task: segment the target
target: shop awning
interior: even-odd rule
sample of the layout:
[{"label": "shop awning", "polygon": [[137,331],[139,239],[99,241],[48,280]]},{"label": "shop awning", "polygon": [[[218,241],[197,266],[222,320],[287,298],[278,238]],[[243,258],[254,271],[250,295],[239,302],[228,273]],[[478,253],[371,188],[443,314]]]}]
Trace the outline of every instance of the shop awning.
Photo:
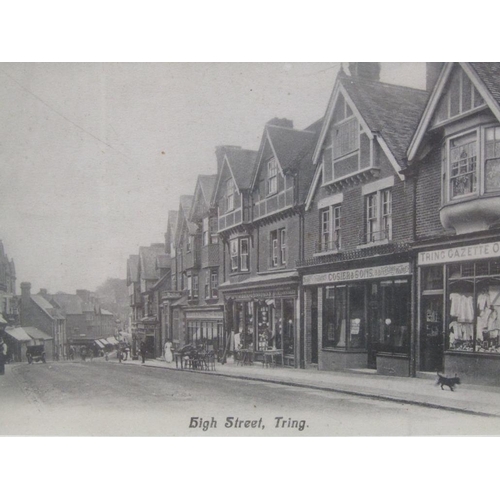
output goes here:
[{"label": "shop awning", "polygon": [[106,338],[106,340],[109,344],[113,345],[117,345],[119,342],[113,337],[110,337]]},{"label": "shop awning", "polygon": [[37,340],[41,340],[45,341],[48,340],[52,340],[52,337],[39,329],[34,327],[22,327],[25,331],[32,339]]},{"label": "shop awning", "polygon": [[97,346],[101,348],[104,348],[105,346],[100,340],[96,340],[94,341]]},{"label": "shop awning", "polygon": [[32,339],[25,331],[23,328],[19,327],[15,328],[6,328],[5,331],[9,336],[16,340],[20,342],[30,342]]}]

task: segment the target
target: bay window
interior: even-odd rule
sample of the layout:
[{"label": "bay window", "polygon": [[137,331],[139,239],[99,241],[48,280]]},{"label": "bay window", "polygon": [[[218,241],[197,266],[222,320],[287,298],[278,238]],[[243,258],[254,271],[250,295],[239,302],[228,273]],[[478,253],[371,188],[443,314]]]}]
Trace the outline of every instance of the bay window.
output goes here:
[{"label": "bay window", "polygon": [[286,265],[286,229],[282,228],[280,231],[280,247],[281,251],[280,256],[282,265]]},{"label": "bay window", "polygon": [[239,265],[239,257],[238,253],[239,249],[238,244],[238,239],[234,239],[230,241],[230,248],[231,270],[234,271],[238,271]]},{"label": "bay window", "polygon": [[442,152],[443,174],[446,179],[443,196],[444,203],[480,196],[484,194],[500,192],[500,126],[484,126],[468,132],[448,137],[444,142]]},{"label": "bay window", "polygon": [[199,284],[198,275],[193,275],[192,280],[192,297],[194,298],[198,298],[199,294]]},{"label": "bay window", "polygon": [[240,270],[243,271],[248,271],[249,269],[249,245],[248,247],[249,242],[248,238],[244,238],[240,239]]}]

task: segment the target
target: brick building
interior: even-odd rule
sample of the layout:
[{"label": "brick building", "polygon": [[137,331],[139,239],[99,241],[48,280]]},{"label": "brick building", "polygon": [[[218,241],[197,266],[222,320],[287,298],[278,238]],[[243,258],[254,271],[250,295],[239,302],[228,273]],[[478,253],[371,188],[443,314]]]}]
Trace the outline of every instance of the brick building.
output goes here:
[{"label": "brick building", "polygon": [[415,303],[417,330],[415,368],[424,371],[444,370],[448,373],[458,373],[467,380],[491,384],[499,384],[500,345],[500,212],[500,63],[431,63],[438,78],[414,134],[408,153],[409,173],[416,178],[416,241],[413,248],[417,262],[418,291]]},{"label": "brick building", "polygon": [[305,365],[316,365],[323,370],[341,370],[353,368],[372,368],[384,374],[410,375],[414,329],[412,304],[414,299],[413,263],[410,252],[414,234],[412,212],[415,187],[414,179],[404,176],[406,150],[429,95],[424,91],[379,82],[376,63],[358,63],[350,65],[351,74],[339,73],[330,99],[312,161],[317,166],[306,204],[304,247],[304,258],[299,264],[304,289]]},{"label": "brick building", "polygon": [[[292,121],[285,119],[274,119],[266,123],[257,155],[247,153],[249,163],[233,161],[232,157],[241,154],[237,149],[226,156],[226,163],[221,170],[219,184],[227,187],[217,199],[219,208],[219,232],[223,243],[224,281],[220,287],[224,297],[228,333],[233,339],[234,349],[241,348],[252,352],[252,357],[258,359],[270,351],[277,352],[283,365],[300,366],[301,349],[299,276],[296,267],[296,261],[302,258],[303,206],[314,171],[311,159],[321,122],[317,122],[305,130],[294,129]],[[228,203],[227,177],[231,169],[235,178],[245,173],[247,183],[238,185],[243,207],[248,206],[248,213],[243,213],[240,223],[227,224],[237,206]]]}]

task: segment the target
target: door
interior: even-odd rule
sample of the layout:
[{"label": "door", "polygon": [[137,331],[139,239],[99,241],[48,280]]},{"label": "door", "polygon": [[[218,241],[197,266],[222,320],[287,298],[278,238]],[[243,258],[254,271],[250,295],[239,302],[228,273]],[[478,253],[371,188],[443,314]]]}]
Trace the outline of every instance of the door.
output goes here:
[{"label": "door", "polygon": [[368,361],[368,368],[376,369],[376,355],[379,350],[380,326],[381,315],[378,288],[379,288],[377,283],[369,283],[369,289],[367,313],[367,339]]},{"label": "door", "polygon": [[318,363],[318,288],[311,289],[311,363],[316,364]]},{"label": "door", "polygon": [[421,322],[422,326],[420,342],[420,370],[430,372],[442,371],[443,367],[444,348],[443,335],[443,295],[428,295],[422,297],[422,307],[421,305],[422,315]]}]

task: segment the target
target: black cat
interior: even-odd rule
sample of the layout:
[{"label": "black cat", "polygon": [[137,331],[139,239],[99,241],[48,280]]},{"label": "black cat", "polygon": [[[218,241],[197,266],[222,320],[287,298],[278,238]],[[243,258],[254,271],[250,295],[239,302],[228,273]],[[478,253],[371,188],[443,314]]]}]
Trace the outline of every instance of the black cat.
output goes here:
[{"label": "black cat", "polygon": [[448,386],[452,392],[453,391],[454,391],[453,387],[460,384],[460,379],[457,375],[456,373],[454,377],[447,377],[443,375],[439,374],[439,372],[437,374],[438,376],[438,380],[436,384],[436,385],[440,385],[442,390],[444,390],[444,385]]}]

